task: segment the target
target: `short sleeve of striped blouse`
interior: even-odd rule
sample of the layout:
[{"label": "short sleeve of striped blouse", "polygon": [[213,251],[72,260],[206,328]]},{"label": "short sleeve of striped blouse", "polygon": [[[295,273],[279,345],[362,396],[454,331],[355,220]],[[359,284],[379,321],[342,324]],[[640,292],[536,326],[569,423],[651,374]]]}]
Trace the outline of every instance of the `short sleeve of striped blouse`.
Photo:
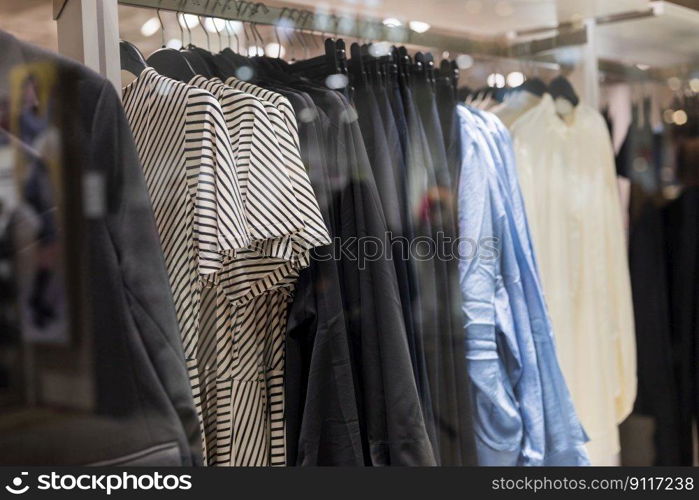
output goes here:
[{"label": "short sleeve of striped blouse", "polygon": [[250,241],[246,228],[242,199],[236,173],[232,150],[223,113],[217,100],[209,92],[192,88],[189,93],[185,121],[185,164],[188,188],[194,200],[195,213],[194,222],[194,236],[198,249],[200,274],[209,274],[220,270],[223,255],[234,254],[237,250],[247,247]]},{"label": "short sleeve of striped blouse", "polygon": [[305,226],[296,239],[301,251],[325,245],[330,243],[330,238],[306,170],[300,157],[297,125],[292,107],[286,98],[277,93],[231,77],[226,80],[226,84],[234,88],[258,97],[265,107],[279,142],[284,160],[290,176],[299,208],[303,215]]},{"label": "short sleeve of striped blouse", "polygon": [[[195,76],[190,83],[211,93],[218,99],[225,118],[233,149],[249,233],[252,240],[257,241],[282,238],[296,233],[304,227],[303,219],[296,204],[292,186],[274,131],[259,100],[253,96],[226,86],[219,80],[208,80],[200,76]],[[275,251],[272,256],[285,257],[283,252]]]}]

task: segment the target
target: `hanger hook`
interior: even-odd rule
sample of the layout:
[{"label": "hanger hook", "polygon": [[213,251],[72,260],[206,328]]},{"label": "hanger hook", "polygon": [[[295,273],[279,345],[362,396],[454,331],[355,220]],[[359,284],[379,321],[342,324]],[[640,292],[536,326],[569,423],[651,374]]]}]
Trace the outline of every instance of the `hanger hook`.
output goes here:
[{"label": "hanger hook", "polygon": [[[240,40],[238,34],[237,29],[231,30],[231,28],[233,21],[229,20],[229,41],[230,39],[230,32],[232,30],[234,36],[236,40],[236,53],[240,53]],[[236,17],[240,18],[240,14],[242,5],[242,1],[236,0]]]},{"label": "hanger hook", "polygon": [[300,44],[300,40],[296,31],[296,22],[293,16],[297,9],[293,8],[289,8],[287,12],[287,17],[291,22],[288,28],[286,34],[290,43],[290,47],[292,48],[293,52],[293,59],[295,59],[296,48],[297,44]]},{"label": "hanger hook", "polygon": [[[226,25],[224,19],[218,17],[214,18],[213,17],[214,26],[217,32],[219,43],[219,53],[223,48],[222,33],[223,29]],[[223,23],[223,27],[219,30],[216,20],[221,20]],[[215,10],[221,5],[220,0],[216,0],[216,4],[214,6],[214,10]],[[225,5],[222,6],[225,8]]]},{"label": "hanger hook", "polygon": [[164,48],[166,45],[165,40],[165,36],[164,25],[161,16],[161,12],[160,8],[156,8],[156,14],[160,25],[161,31],[161,37],[162,47]]},{"label": "hanger hook", "polygon": [[289,46],[290,50],[290,57],[292,61],[295,60],[296,47],[293,34],[294,25],[294,21],[291,15],[292,8],[284,7],[280,16],[280,20],[285,16],[289,19],[290,23],[284,23],[284,35],[285,39]]},{"label": "hanger hook", "polygon": [[259,30],[259,23],[255,23],[254,25],[255,31],[258,37],[260,42],[260,46],[262,54],[262,56],[265,56],[265,46],[264,39],[260,31]]},{"label": "hanger hook", "polygon": [[[261,50],[263,56],[265,55],[264,50],[264,40],[257,26],[259,24],[252,20],[250,28],[253,35],[257,47],[255,51],[255,55],[258,56]],[[264,3],[260,2],[256,2],[253,6],[252,11],[250,14],[251,17],[255,17],[261,8],[265,14],[269,12],[268,7]],[[260,45],[257,45],[258,41]]]},{"label": "hanger hook", "polygon": [[184,23],[188,33],[189,37],[189,46],[193,46],[192,43],[193,39],[192,36],[191,29],[188,22],[186,17],[187,13],[183,13],[182,19]]},{"label": "hanger hook", "polygon": [[276,42],[278,46],[278,51],[277,58],[280,59],[281,57],[281,42],[278,29],[280,23],[283,18],[285,13],[288,9],[287,7],[283,7],[280,13],[280,15],[277,21],[274,26],[274,31]]},{"label": "hanger hook", "polygon": [[211,48],[209,32],[206,28],[204,20],[203,21],[202,16],[197,16],[199,21],[199,23],[205,35],[207,42],[207,48],[210,52]]},{"label": "hanger hook", "polygon": [[[240,53],[240,41],[237,30],[236,28],[234,31],[233,29],[233,34],[236,40],[236,53]],[[232,21],[231,22],[232,24]]]},{"label": "hanger hook", "polygon": [[184,19],[183,15],[179,9],[180,9],[183,3],[182,1],[178,6],[178,10],[176,12],[176,20],[180,30],[180,36],[181,48],[185,47],[184,46],[184,32],[182,24],[183,21],[184,23]]},{"label": "hanger hook", "polygon": [[242,24],[243,32],[245,40],[246,45],[247,45],[245,49],[246,53],[249,52],[250,38],[251,38],[248,33],[246,26],[246,22],[244,18],[247,14],[247,12],[252,5],[251,3],[244,0],[241,0],[239,4],[240,11],[238,16]]}]

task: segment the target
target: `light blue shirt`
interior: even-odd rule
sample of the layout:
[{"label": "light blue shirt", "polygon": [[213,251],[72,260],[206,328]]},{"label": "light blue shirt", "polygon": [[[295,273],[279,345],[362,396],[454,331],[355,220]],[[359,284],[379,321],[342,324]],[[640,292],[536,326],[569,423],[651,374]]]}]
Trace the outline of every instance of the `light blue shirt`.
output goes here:
[{"label": "light blue shirt", "polygon": [[[590,463],[583,445],[587,438],[577,417],[556,357],[551,327],[542,292],[521,193],[519,189],[509,133],[494,115],[460,106],[462,162],[459,184],[459,236],[479,243],[479,253],[473,258],[461,258],[459,268],[465,318],[467,361],[473,392],[477,444],[480,463],[484,465],[585,465]],[[495,240],[496,257],[480,248],[488,239]]]}]

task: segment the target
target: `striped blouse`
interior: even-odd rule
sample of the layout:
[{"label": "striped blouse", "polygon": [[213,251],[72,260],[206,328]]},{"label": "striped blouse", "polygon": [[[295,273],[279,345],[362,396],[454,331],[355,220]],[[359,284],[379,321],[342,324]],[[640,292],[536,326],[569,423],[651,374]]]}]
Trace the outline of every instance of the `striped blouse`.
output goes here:
[{"label": "striped blouse", "polygon": [[[288,306],[298,271],[309,263],[309,249],[329,243],[329,237],[298,150],[298,135],[293,114],[286,116],[278,95],[258,88],[235,89],[218,81],[196,76],[188,85],[160,76],[149,68],[124,91],[125,108],[132,125],[154,207],[175,299],[196,403],[200,416],[208,465],[285,465],[283,378],[284,374],[284,343]],[[192,106],[197,106],[204,100],[210,107],[188,112]],[[187,179],[186,185],[173,180],[179,175]],[[191,271],[192,259],[200,264],[198,269]],[[200,179],[200,190],[189,187]],[[187,156],[191,161],[182,163],[179,156]],[[187,250],[194,244],[199,255]],[[191,231],[186,223],[192,216]]]},{"label": "striped blouse", "polygon": [[[206,418],[200,390],[200,377],[206,377],[206,368],[200,355],[201,278],[222,269],[224,255],[246,248],[250,242],[243,210],[243,204],[224,118],[219,103],[210,93],[189,85],[161,76],[151,68],[146,68],[137,79],[123,90],[124,109],[131,126],[149,192],[168,272],[193,393],[204,435]],[[208,452],[204,441],[205,457]]]}]

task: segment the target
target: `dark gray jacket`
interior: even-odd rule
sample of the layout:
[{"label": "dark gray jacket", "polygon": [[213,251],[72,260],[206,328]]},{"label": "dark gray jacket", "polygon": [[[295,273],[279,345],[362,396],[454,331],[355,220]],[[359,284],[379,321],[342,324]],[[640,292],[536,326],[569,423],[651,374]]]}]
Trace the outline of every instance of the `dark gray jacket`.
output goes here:
[{"label": "dark gray jacket", "polygon": [[[132,137],[116,91],[108,81],[80,64],[19,41],[0,30],[0,99],[9,97],[11,70],[40,62],[53,69],[57,79],[51,98],[53,114],[62,136],[63,156],[61,167],[65,201],[63,237],[67,243],[68,295],[72,297],[70,343],[57,347],[33,347],[37,353],[32,372],[60,374],[91,388],[88,405],[61,405],[41,394],[37,405],[18,404],[0,412],[0,422],[6,423],[19,414],[31,415],[19,425],[0,425],[0,462],[11,464],[102,464],[189,465],[201,463],[199,427],[185,365],[168,278],[148,196]],[[80,184],[96,196],[96,203],[84,201]],[[51,371],[43,371],[42,362],[50,365]],[[87,171],[92,181],[85,183]]]}]

